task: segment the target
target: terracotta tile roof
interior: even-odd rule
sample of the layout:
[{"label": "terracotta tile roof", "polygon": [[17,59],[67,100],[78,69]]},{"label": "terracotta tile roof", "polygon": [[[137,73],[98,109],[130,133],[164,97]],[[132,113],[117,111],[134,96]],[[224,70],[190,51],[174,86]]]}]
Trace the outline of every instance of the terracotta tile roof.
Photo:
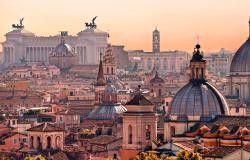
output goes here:
[{"label": "terracotta tile roof", "polygon": [[198,145],[191,142],[183,141],[179,141],[181,142],[176,142],[172,143],[175,144],[175,145],[180,147],[184,149],[189,151],[193,151],[201,148],[202,147]]},{"label": "terracotta tile roof", "polygon": [[65,153],[61,151],[60,151],[56,153],[51,156],[51,159],[54,160],[69,160],[69,159]]},{"label": "terracotta tile roof", "polygon": [[27,130],[28,131],[44,132],[48,132],[61,131],[65,131],[63,129],[49,123],[45,123],[41,124],[37,126],[35,126]]},{"label": "terracotta tile roof", "polygon": [[219,115],[221,116],[217,116],[209,123],[212,123],[218,125],[233,126],[250,126],[250,116],[231,116]]},{"label": "terracotta tile roof", "polygon": [[4,141],[6,139],[16,135],[17,134],[24,135],[22,136],[27,136],[27,134],[20,133],[16,132],[10,132],[6,134],[1,136],[0,141]]},{"label": "terracotta tile roof", "polygon": [[100,135],[100,136],[93,138],[89,141],[89,142],[93,144],[106,145],[111,143],[117,140],[119,140],[119,138],[113,136],[105,135]]},{"label": "terracotta tile roof", "polygon": [[203,156],[204,157],[211,157],[218,158],[222,158],[229,154],[234,152],[240,149],[242,147],[234,147],[224,146],[226,147],[222,146],[224,147],[219,147],[203,150],[202,149],[201,153]]}]

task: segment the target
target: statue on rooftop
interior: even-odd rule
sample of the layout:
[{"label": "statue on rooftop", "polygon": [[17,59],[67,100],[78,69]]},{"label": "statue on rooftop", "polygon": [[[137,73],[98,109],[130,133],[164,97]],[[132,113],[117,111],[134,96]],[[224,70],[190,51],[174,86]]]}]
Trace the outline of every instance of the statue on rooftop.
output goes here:
[{"label": "statue on rooftop", "polygon": [[19,20],[19,24],[12,24],[12,27],[16,29],[20,29],[24,28],[23,22],[24,18],[22,18]]},{"label": "statue on rooftop", "polygon": [[86,21],[85,26],[90,29],[98,27],[97,26],[95,22],[95,21],[97,17],[96,15],[94,18],[92,18],[91,22],[87,23]]}]

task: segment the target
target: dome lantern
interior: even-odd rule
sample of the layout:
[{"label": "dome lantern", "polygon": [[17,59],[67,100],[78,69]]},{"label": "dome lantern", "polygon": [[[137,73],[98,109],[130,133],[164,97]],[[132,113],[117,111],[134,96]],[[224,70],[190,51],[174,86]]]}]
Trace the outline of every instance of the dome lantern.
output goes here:
[{"label": "dome lantern", "polygon": [[206,81],[205,80],[206,63],[206,60],[203,59],[203,56],[200,50],[201,47],[200,44],[196,44],[196,46],[195,46],[192,58],[190,62],[190,67],[191,73],[190,80]]}]

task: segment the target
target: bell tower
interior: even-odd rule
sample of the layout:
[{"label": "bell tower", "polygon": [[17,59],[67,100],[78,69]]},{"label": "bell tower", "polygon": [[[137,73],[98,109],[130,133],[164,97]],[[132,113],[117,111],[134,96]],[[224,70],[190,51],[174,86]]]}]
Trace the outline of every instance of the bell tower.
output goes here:
[{"label": "bell tower", "polygon": [[157,139],[157,119],[158,115],[157,114],[154,110],[154,104],[143,96],[139,87],[139,90],[132,100],[126,103],[127,112],[123,113],[123,150],[136,150],[141,151],[147,148],[152,146],[152,141],[156,141]]},{"label": "bell tower", "polygon": [[116,59],[112,52],[111,45],[112,44],[108,44],[104,55],[103,58],[103,70],[104,76],[107,80],[107,78],[112,78],[116,77],[117,63]]},{"label": "bell tower", "polygon": [[152,40],[152,52],[155,53],[159,53],[160,51],[160,33],[157,28],[153,31],[153,33],[152,37],[153,35]]}]

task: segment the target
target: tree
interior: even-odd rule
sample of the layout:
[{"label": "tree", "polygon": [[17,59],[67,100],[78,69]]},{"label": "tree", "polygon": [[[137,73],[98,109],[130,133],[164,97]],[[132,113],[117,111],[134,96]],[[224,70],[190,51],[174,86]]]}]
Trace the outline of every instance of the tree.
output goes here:
[{"label": "tree", "polygon": [[31,156],[25,157],[25,159],[23,160],[46,160],[46,158],[45,157],[41,155],[38,155],[33,157]]},{"label": "tree", "polygon": [[154,153],[145,152],[141,152],[140,154],[136,156],[135,160],[160,160],[158,156]]},{"label": "tree", "polygon": [[142,152],[138,155],[136,156],[135,160],[202,160],[202,158],[200,154],[196,152],[191,152],[183,150],[184,151],[180,151],[177,155],[177,157],[169,157],[168,155],[162,154],[158,156],[156,153],[150,152]]},{"label": "tree", "polygon": [[175,160],[202,160],[202,158],[200,154],[196,152],[191,152],[184,150],[180,152],[177,154],[177,159]]}]

